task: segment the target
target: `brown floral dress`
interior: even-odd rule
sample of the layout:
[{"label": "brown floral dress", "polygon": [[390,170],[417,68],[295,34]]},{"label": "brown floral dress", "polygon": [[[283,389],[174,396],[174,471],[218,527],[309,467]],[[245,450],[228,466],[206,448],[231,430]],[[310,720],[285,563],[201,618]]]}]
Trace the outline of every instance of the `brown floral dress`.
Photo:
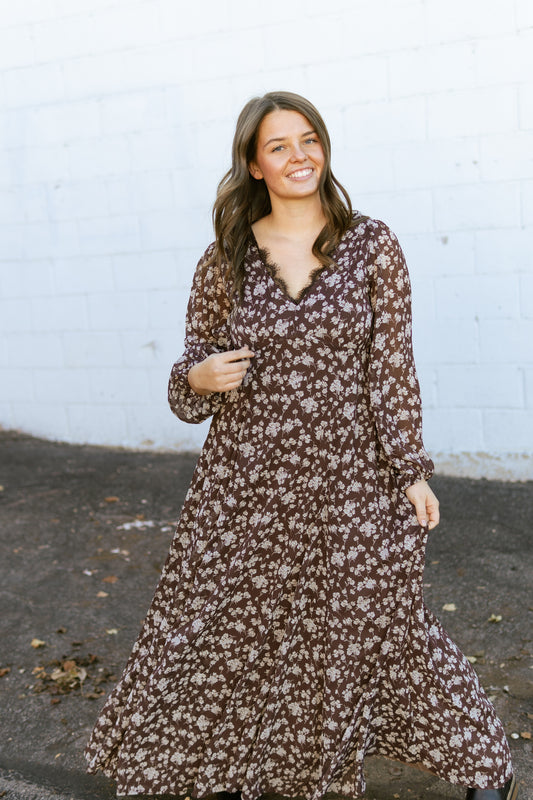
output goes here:
[{"label": "brown floral dress", "polygon": [[[403,489],[419,479],[431,476],[433,465],[422,444],[419,388],[412,356],[409,279],[399,241],[383,222],[363,217],[346,233],[333,254],[335,264],[317,269],[299,297],[294,299],[251,235],[247,254],[244,302],[240,303],[221,270],[209,264],[210,247],[196,268],[187,312],[185,351],[173,368],[168,389],[171,408],[178,417],[193,424],[213,415],[154,599],[121,680],[107,700],[87,746],[88,769],[116,778],[118,795],[163,794],[202,796],[219,791],[241,791],[243,800],[270,793],[316,800],[330,791],[353,799],[364,792],[363,758],[378,753],[405,762],[419,762],[449,782],[482,788],[503,785],[513,772],[505,733],[471,666],[423,603],[422,577],[426,536]],[[187,384],[188,369],[210,354],[246,345],[256,354],[240,388],[200,397]]]}]

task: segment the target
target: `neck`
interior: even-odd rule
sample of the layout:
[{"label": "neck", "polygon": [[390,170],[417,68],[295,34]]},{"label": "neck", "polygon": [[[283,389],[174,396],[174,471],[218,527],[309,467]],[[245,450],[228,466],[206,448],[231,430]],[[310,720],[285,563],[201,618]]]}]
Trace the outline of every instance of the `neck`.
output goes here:
[{"label": "neck", "polygon": [[293,238],[307,234],[311,231],[319,231],[324,227],[326,220],[318,194],[308,198],[303,198],[296,201],[285,201],[275,200],[272,204],[272,210],[268,217],[269,227],[279,235]]}]

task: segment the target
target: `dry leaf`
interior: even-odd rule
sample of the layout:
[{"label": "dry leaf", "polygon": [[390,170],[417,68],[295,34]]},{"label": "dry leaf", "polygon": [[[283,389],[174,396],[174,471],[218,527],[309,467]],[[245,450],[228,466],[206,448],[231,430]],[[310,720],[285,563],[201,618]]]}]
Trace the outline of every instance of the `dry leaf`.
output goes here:
[{"label": "dry leaf", "polygon": [[492,615],[488,618],[488,622],[493,623],[497,623],[501,622],[502,618],[502,616],[500,615],[490,614]]},{"label": "dry leaf", "polygon": [[116,496],[109,496],[105,497],[105,502],[108,503],[115,503],[119,501],[119,498]]},{"label": "dry leaf", "polygon": [[99,591],[96,596],[100,598],[104,598],[109,596],[109,593],[103,591]]},{"label": "dry leaf", "polygon": [[52,680],[63,686],[67,686],[73,688],[79,683],[83,683],[87,676],[87,673],[85,669],[77,666],[75,661],[65,661],[61,668],[54,669],[50,676]]},{"label": "dry leaf", "polygon": [[46,642],[37,638],[33,638],[31,642],[31,646],[36,649],[39,648],[46,646]]},{"label": "dry leaf", "polygon": [[476,663],[478,659],[477,660],[476,656],[466,656],[467,660],[472,664],[474,664]]},{"label": "dry leaf", "polygon": [[116,583],[118,581],[118,577],[115,575],[110,575],[103,578],[103,582],[109,583],[112,584]]},{"label": "dry leaf", "polygon": [[87,671],[82,667],[78,667],[80,668],[77,668],[78,675],[77,676],[80,683],[83,683],[87,676]]},{"label": "dry leaf", "polygon": [[520,737],[524,739],[529,740],[532,738],[532,734],[531,733],[527,731],[524,731],[520,733]]},{"label": "dry leaf", "polygon": [[0,678],[5,676],[10,673],[11,669],[10,667],[6,667],[4,668],[0,668]]},{"label": "dry leaf", "polygon": [[443,605],[442,610],[445,611],[452,612],[456,611],[456,605],[453,603],[447,603]]}]

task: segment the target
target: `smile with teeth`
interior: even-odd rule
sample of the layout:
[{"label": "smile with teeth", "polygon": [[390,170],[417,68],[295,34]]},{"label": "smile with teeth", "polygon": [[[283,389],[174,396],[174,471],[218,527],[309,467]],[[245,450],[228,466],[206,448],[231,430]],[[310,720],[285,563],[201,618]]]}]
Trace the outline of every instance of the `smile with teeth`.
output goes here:
[{"label": "smile with teeth", "polygon": [[305,178],[312,174],[313,170],[312,168],[304,168],[291,173],[287,177],[291,179],[296,179]]}]

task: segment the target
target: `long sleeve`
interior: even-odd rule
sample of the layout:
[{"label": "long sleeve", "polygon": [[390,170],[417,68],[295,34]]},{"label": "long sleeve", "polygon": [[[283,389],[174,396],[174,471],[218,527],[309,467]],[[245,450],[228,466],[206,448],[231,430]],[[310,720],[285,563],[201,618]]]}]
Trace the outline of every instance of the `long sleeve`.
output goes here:
[{"label": "long sleeve", "polygon": [[207,395],[201,395],[193,391],[187,379],[188,372],[192,366],[203,360],[212,353],[225,351],[231,348],[227,325],[230,303],[221,271],[217,264],[208,264],[214,245],[210,245],[198,263],[194,275],[186,314],[184,352],[172,367],[168,388],[168,398],[171,409],[178,418],[188,423],[199,423],[213,414],[223,406],[228,392],[213,392]]},{"label": "long sleeve", "polygon": [[369,379],[371,403],[378,437],[386,457],[397,477],[399,488],[404,489],[419,480],[429,478],[433,473],[434,465],[424,448],[422,437],[422,415],[420,391],[413,357],[411,319],[411,292],[410,281],[404,256],[395,234],[383,222],[377,222],[370,245],[375,255],[370,286],[371,302],[374,316],[369,365]]}]

